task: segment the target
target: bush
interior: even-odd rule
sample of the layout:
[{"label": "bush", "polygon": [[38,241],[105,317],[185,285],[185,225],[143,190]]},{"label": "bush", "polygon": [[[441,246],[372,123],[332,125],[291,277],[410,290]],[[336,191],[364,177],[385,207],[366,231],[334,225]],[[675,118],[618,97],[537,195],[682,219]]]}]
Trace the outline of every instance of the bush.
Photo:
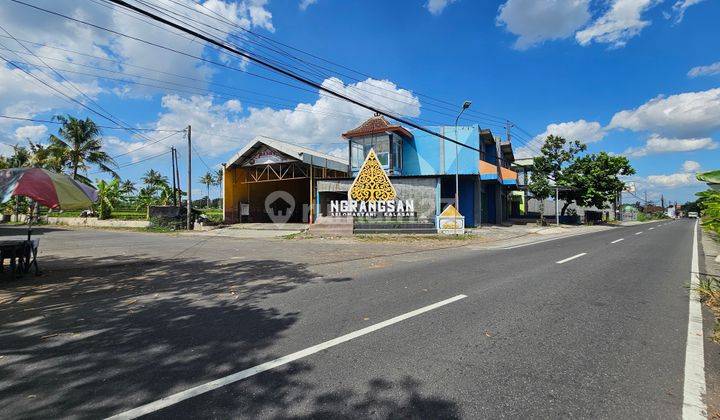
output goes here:
[{"label": "bush", "polygon": [[184,218],[158,217],[154,217],[150,219],[150,227],[157,229],[165,229],[174,231],[177,230],[182,230],[186,228],[186,223]]}]

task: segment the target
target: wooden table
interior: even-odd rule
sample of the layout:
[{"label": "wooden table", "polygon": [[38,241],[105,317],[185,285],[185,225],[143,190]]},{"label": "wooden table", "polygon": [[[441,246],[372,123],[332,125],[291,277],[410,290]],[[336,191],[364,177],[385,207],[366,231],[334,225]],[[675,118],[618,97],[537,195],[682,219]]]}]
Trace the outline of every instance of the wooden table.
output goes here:
[{"label": "wooden table", "polygon": [[0,271],[4,271],[4,263],[5,259],[9,259],[10,268],[13,275],[21,275],[29,272],[31,266],[35,265],[35,273],[38,274],[38,267],[36,258],[39,241],[38,239],[28,240],[24,239],[20,240],[0,240]]}]

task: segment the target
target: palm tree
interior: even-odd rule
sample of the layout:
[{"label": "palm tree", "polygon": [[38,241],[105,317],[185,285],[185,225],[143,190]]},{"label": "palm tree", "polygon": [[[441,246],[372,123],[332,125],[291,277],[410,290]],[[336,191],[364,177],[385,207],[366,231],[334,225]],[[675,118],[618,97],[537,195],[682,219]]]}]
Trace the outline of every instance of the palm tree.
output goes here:
[{"label": "palm tree", "polygon": [[222,186],[224,175],[224,168],[222,167],[218,169],[217,170],[214,185],[219,187],[220,191],[220,194],[219,207],[221,207],[221,202],[223,195]]},{"label": "palm tree", "polygon": [[135,193],[136,189],[135,185],[130,179],[123,181],[120,185],[120,190],[123,195],[131,195],[134,191]]},{"label": "palm tree", "polygon": [[168,184],[168,178],[157,171],[150,169],[142,176],[141,181],[154,192],[155,191]]},{"label": "palm tree", "polygon": [[118,175],[111,167],[117,166],[112,157],[102,150],[102,141],[99,127],[88,117],[84,121],[68,115],[66,116],[57,116],[53,118],[62,124],[58,132],[58,136],[50,135],[50,145],[64,150],[67,155],[69,169],[73,178],[86,183],[90,180],[79,174],[80,171],[87,171],[90,164],[97,165],[101,171],[109,173],[118,179]]},{"label": "palm tree", "polygon": [[30,152],[31,152],[30,164],[34,167],[42,168],[57,172],[62,172],[64,168],[69,166],[69,160],[66,148],[51,144],[46,145],[38,143],[33,143],[32,141],[28,140]]},{"label": "palm tree", "polygon": [[22,167],[26,167],[30,166],[32,156],[30,151],[25,147],[17,145],[13,146],[13,154],[8,160],[10,167],[17,168]]},{"label": "palm tree", "polygon": [[210,208],[210,199],[209,192],[210,186],[215,184],[215,179],[211,173],[207,172],[206,174],[202,176],[199,180],[199,182],[205,185],[206,185],[207,191],[207,208]]}]

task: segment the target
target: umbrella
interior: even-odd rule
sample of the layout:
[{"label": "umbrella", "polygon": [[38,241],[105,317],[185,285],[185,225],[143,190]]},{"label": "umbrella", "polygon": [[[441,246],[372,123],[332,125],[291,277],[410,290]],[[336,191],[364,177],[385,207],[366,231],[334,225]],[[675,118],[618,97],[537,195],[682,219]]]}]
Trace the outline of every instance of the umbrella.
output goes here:
[{"label": "umbrella", "polygon": [[[64,174],[60,174],[39,168],[13,168],[0,171],[0,197],[4,203],[13,196],[25,196],[48,208],[69,210],[74,209],[82,209],[90,207],[97,198],[97,191],[90,187],[79,182]],[[28,239],[30,236],[30,225],[32,217],[30,217],[28,227]]]}]

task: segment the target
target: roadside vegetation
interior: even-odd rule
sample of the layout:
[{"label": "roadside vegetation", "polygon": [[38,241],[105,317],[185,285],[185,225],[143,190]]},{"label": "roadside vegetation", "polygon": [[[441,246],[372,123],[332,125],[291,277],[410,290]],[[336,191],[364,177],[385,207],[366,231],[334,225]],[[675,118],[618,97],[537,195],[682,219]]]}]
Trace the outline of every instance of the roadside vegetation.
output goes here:
[{"label": "roadside vegetation", "polygon": [[544,214],[544,200],[554,195],[557,187],[559,198],[565,202],[559,213],[562,217],[568,213],[569,206],[575,204],[580,207],[595,207],[599,209],[607,208],[625,188],[625,184],[620,178],[636,174],[626,157],[611,155],[605,152],[595,153],[585,153],[588,146],[576,140],[569,141],[560,136],[548,135],[540,151],[540,156],[534,158],[530,181],[528,187],[532,197],[540,201],[540,215]]},{"label": "roadside vegetation", "polygon": [[716,320],[713,330],[713,336],[711,337],[716,343],[720,343],[720,277],[708,275],[702,275],[700,278],[699,284],[696,290],[700,298],[700,301],[703,303],[715,314]]},{"label": "roadside vegetation", "polygon": [[[90,117],[83,120],[68,115],[53,117],[60,125],[57,134],[51,134],[45,143],[35,143],[27,138],[27,146],[17,144],[12,147],[12,154],[8,156],[0,156],[0,169],[19,168],[40,168],[59,173],[64,173],[77,181],[97,189],[99,199],[90,209],[79,211],[52,211],[41,208],[39,212],[40,216],[63,217],[85,217],[92,216],[101,219],[134,220],[148,220],[148,206],[159,205],[170,205],[180,201],[185,194],[178,186],[171,186],[168,177],[153,169],[148,170],[141,179],[142,184],[138,186],[129,179],[122,180],[117,172],[118,166],[113,158],[105,149],[100,129]],[[200,181],[206,188],[207,196],[193,201],[193,208],[198,209],[212,221],[222,222],[222,204],[220,199],[210,200],[210,186],[219,186],[222,182],[222,169],[214,173],[209,172],[203,175]],[[11,215],[27,214],[30,206],[30,201],[23,197],[14,197],[7,202],[0,205],[0,212],[7,222]],[[89,176],[95,173],[110,175],[110,179],[97,179],[93,182]],[[97,172],[88,172],[91,167],[97,168]]]}]

